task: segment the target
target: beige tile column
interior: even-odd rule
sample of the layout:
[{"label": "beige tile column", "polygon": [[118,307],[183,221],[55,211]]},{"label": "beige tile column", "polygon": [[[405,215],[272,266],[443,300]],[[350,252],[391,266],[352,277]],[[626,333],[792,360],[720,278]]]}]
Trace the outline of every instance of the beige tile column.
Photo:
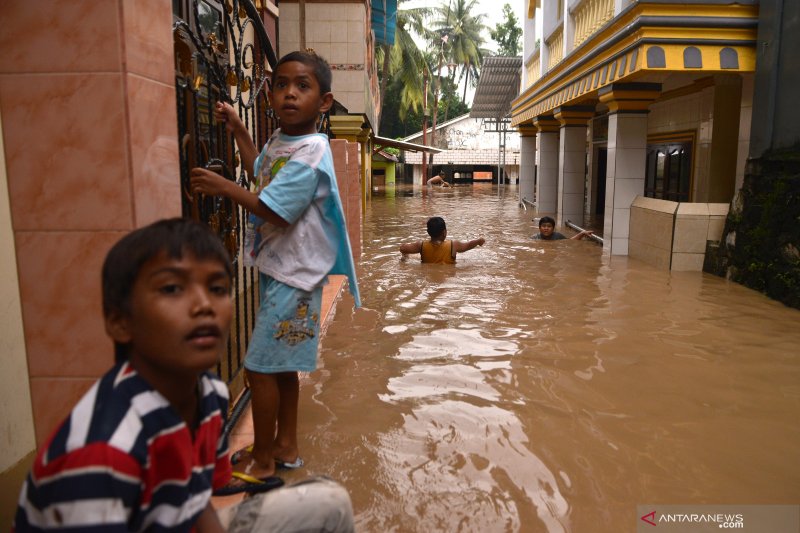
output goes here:
[{"label": "beige tile column", "polygon": [[594,107],[560,107],[555,110],[554,115],[560,124],[558,180],[557,220],[560,226],[568,220],[580,226],[584,224],[584,211],[587,139],[588,122],[594,114]]},{"label": "beige tile column", "polygon": [[604,241],[604,250],[614,255],[628,255],[629,237],[630,207],[637,195],[643,195],[646,169],[647,115],[649,106],[662,90],[660,84],[638,83],[628,84],[613,84],[600,90],[600,100],[609,107],[609,113],[605,216],[603,233]]},{"label": "beige tile column", "polygon": [[520,163],[519,186],[519,201],[526,200],[532,203],[535,199],[536,175],[536,138],[537,128],[532,125],[521,125],[517,127],[520,134]]},{"label": "beige tile column", "polygon": [[559,151],[558,134],[560,123],[550,115],[537,116],[533,122],[538,131],[537,136],[537,152],[538,158],[536,188],[537,213],[541,215],[555,215],[557,211],[558,195],[558,159]]},{"label": "beige tile column", "polygon": [[6,0],[0,4],[0,16],[6,28],[0,34],[0,107],[2,111],[12,228],[15,240],[32,406],[37,444],[41,444],[96,378],[106,371],[113,362],[112,345],[104,333],[100,301],[100,266],[107,251],[123,234],[158,218],[180,215],[181,209],[175,93],[171,3],[160,0],[84,0],[79,3]]}]

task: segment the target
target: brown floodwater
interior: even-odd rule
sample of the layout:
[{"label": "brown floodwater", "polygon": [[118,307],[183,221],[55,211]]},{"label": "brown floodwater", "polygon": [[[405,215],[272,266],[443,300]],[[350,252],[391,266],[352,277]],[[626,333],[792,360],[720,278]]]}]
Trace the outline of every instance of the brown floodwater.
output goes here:
[{"label": "brown floodwater", "polygon": [[[800,313],[744,287],[704,273],[666,272],[627,257],[609,257],[591,241],[538,242],[529,239],[535,230],[531,212],[517,206],[516,188],[484,184],[451,189],[378,191],[365,210],[360,280],[364,308],[352,311],[352,298],[344,296],[322,341],[319,370],[304,378],[300,407],[300,445],[308,466],[302,474],[325,473],[343,482],[351,493],[359,532],[513,531],[634,532],[638,504],[797,504],[800,491]],[[399,243],[426,238],[425,221],[436,214],[447,220],[449,238],[464,240],[484,235],[487,245],[459,255],[456,266],[421,265],[417,259],[400,260]]]}]

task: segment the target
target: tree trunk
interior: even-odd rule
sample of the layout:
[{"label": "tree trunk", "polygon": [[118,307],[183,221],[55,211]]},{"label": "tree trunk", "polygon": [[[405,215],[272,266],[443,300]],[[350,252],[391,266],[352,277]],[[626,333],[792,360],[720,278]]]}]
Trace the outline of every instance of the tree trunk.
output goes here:
[{"label": "tree trunk", "polygon": [[465,85],[463,94],[462,99],[462,104],[466,104],[466,94],[469,81],[470,72],[469,67],[469,62],[465,67],[466,70],[465,81],[464,80]]},{"label": "tree trunk", "polygon": [[[438,100],[440,85],[440,78],[443,59],[443,55],[440,53],[436,78],[434,81],[434,103],[432,127],[431,138],[431,146],[435,146],[435,140],[438,111]],[[433,153],[429,153],[429,165],[432,171]]]},{"label": "tree trunk", "polygon": [[[427,99],[428,77],[427,69],[423,73],[423,124],[422,126],[423,138],[422,142],[423,146],[427,145],[427,120],[428,116]],[[426,153],[422,152],[422,184],[425,185],[427,180],[427,164]]]}]

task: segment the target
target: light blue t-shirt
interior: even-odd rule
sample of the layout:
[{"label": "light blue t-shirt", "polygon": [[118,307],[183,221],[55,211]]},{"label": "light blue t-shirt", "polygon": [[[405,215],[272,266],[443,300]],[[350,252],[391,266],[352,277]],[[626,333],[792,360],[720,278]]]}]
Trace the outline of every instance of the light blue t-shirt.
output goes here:
[{"label": "light blue t-shirt", "polygon": [[328,137],[322,134],[295,136],[286,135],[277,130],[254,162],[255,175],[260,186],[259,200],[290,224],[284,229],[254,217],[258,237],[255,246],[255,266],[262,272],[287,285],[308,291],[326,283],[328,274],[342,274],[348,277],[350,291],[354,298],[356,307],[361,305],[351,248],[335,175]]}]

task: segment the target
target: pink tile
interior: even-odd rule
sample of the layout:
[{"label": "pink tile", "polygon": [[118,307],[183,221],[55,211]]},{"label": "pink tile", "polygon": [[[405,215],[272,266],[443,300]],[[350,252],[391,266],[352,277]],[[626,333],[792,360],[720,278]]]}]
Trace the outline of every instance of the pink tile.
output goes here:
[{"label": "pink tile", "polygon": [[132,185],[134,201],[135,226],[140,227],[162,218],[181,216],[181,190],[177,134],[177,118],[174,86],[169,86],[133,75],[128,75],[127,80],[132,170]]},{"label": "pink tile", "polygon": [[122,5],[125,51],[127,62],[127,71],[170,85],[174,85],[174,49],[172,29],[172,3],[161,0],[123,0]]},{"label": "pink tile", "polygon": [[99,72],[120,72],[122,64],[118,2],[106,0],[71,0],[67,2],[45,2],[26,0],[3,0],[0,4],[0,46],[0,73]]},{"label": "pink tile", "polygon": [[2,112],[12,218],[15,230],[46,230],[129,229],[132,222],[126,143],[122,80],[120,74],[47,74],[0,76],[0,104]]},{"label": "pink tile", "polygon": [[37,447],[42,447],[69,413],[77,402],[97,379],[32,378],[30,382],[33,414]]},{"label": "pink tile", "polygon": [[100,274],[102,262],[108,250],[124,234],[120,232],[16,232],[17,255],[24,326],[30,377],[98,377],[113,363],[113,345],[105,334],[101,308]]},{"label": "pink tile", "polygon": [[334,139],[330,141],[330,145],[333,157],[335,170],[337,174],[346,171],[347,163],[347,141],[342,139]]}]

